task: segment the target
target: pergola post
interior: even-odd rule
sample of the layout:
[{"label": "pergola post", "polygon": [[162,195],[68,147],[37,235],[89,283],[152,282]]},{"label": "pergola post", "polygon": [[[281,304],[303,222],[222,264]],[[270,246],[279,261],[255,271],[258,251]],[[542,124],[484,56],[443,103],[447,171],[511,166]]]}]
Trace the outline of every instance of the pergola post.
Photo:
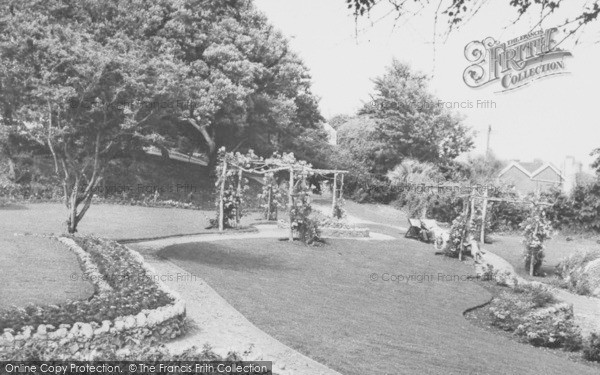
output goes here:
[{"label": "pergola post", "polygon": [[239,168],[238,173],[237,189],[236,206],[236,227],[239,227],[239,225],[241,217],[240,213],[241,207],[241,194],[242,190],[241,186],[242,178],[242,172],[244,172],[240,169]]},{"label": "pergola post", "polygon": [[334,173],[333,186],[333,190],[332,188],[333,193],[332,204],[332,217],[335,217],[335,213],[337,201],[337,173]]},{"label": "pergola post", "polygon": [[219,231],[223,231],[224,229],[224,195],[226,178],[227,168],[227,162],[225,158],[224,157],[223,163],[221,179],[220,193],[219,200]]},{"label": "pergola post", "polygon": [[340,200],[343,196],[344,179],[344,175],[346,174],[342,173],[341,176],[340,191],[339,196]]},{"label": "pergola post", "polygon": [[467,215],[469,212],[470,207],[470,203],[472,200],[472,196],[469,196],[469,202],[467,203],[463,203],[463,213],[465,216],[465,224],[462,231],[460,243],[458,251],[459,251],[458,257],[461,262],[462,260],[463,246],[469,223],[468,218],[467,220]]},{"label": "pergola post", "polygon": [[271,220],[271,214],[272,196],[272,186],[270,183],[268,189],[267,203],[267,207],[266,220]]},{"label": "pergola post", "polygon": [[484,195],[482,210],[481,232],[480,240],[481,244],[485,244],[485,227],[487,210],[488,200],[488,188],[486,187]]},{"label": "pergola post", "polygon": [[288,198],[289,210],[289,241],[293,243],[293,222],[292,211],[294,207],[293,206],[293,201],[294,179],[294,172],[292,167],[288,170],[290,171],[289,186]]}]

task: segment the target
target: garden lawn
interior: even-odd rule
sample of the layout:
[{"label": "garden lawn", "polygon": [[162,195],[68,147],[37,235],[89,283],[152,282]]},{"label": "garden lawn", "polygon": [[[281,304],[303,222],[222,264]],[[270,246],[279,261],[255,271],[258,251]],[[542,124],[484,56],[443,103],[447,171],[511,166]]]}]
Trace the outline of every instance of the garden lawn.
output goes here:
[{"label": "garden lawn", "polygon": [[[571,241],[567,241],[565,235],[559,234],[546,242],[545,257],[542,271],[549,275],[553,274],[556,265],[564,258],[577,251],[583,251],[591,249],[600,249],[600,244],[596,243],[596,238],[576,238]],[[363,219],[395,226],[407,226],[407,217],[406,213],[389,205],[371,204],[360,204],[347,200],[345,207],[348,213],[359,217]],[[524,247],[522,243],[523,237],[518,234],[493,235],[493,244],[484,244],[483,249],[488,249],[509,262],[521,276],[528,278],[528,270],[525,269],[523,255]],[[320,203],[326,203],[329,198],[325,196],[315,199]],[[372,227],[376,231],[385,231],[387,234],[391,231]],[[400,232],[395,231],[396,235]],[[536,277],[535,280],[541,280]]]},{"label": "garden lawn", "polygon": [[[0,309],[14,305],[22,307],[28,304],[58,304],[69,299],[75,300],[88,298],[95,292],[92,284],[82,278],[82,274],[76,255],[65,246],[58,242],[50,239],[30,236],[24,237],[18,237],[12,236],[4,231],[5,226],[1,224],[2,232],[0,239]],[[4,221],[11,214],[6,210],[0,208],[0,220]]]},{"label": "garden lawn", "polygon": [[[29,303],[56,304],[69,299],[84,299],[92,296],[93,288],[91,284],[81,278],[81,272],[76,255],[59,243],[45,238],[29,236],[14,236],[15,233],[59,234],[64,232],[67,212],[63,204],[41,203],[40,204],[18,205],[13,204],[0,207],[0,308],[12,305],[23,306]],[[108,205],[92,205],[78,228],[82,234],[93,234],[112,239],[129,239],[167,236],[203,232],[208,224],[208,219],[214,216],[214,212],[168,208],[153,208],[134,206]]]},{"label": "garden lawn", "polygon": [[[93,204],[79,225],[77,230],[82,234],[90,234],[111,239],[139,239],[207,232],[206,228],[209,224],[209,219],[215,218],[215,212],[211,211],[171,208],[158,208],[135,206],[100,204]],[[19,206],[10,206],[6,209],[0,210],[0,236],[26,232],[39,233],[63,233],[65,229],[64,223],[67,217],[67,211],[64,205],[53,203],[41,203]],[[244,216],[242,223],[244,225],[253,219]]]},{"label": "garden lawn", "polygon": [[[594,240],[582,238],[578,238],[568,242],[563,235],[558,235],[553,238],[545,242],[545,256],[541,271],[550,276],[554,274],[555,268],[562,259],[578,251],[582,251],[594,249],[599,249],[600,247]],[[517,273],[523,277],[530,278],[528,272],[530,270],[525,269],[523,256],[524,252],[524,246],[522,243],[523,237],[515,235],[503,235],[501,236],[493,236],[494,240],[492,244],[486,244],[483,248],[489,250],[508,261],[514,268]],[[535,280],[544,281],[538,277],[534,277]]]},{"label": "garden lawn", "polygon": [[[536,374],[597,373],[596,369],[561,358],[545,350],[532,347],[485,331],[470,324],[462,315],[465,310],[488,301],[491,294],[464,277],[473,273],[472,267],[456,260],[434,255],[431,245],[404,239],[384,241],[329,240],[325,247],[306,247],[298,243],[283,242],[272,239],[245,239],[193,244],[175,245],[164,249],[157,254],[168,258],[179,266],[203,279],[253,323],[279,340],[306,355],[344,374]],[[399,282],[384,281],[393,275],[401,275],[405,279]],[[446,280],[447,275],[464,279]]]}]

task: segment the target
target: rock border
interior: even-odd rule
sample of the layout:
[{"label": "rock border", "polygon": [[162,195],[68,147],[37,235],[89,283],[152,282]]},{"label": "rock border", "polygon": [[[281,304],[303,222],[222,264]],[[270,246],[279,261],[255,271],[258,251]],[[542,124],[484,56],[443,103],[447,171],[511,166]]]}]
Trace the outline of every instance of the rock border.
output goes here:
[{"label": "rock border", "polygon": [[[24,326],[18,333],[8,327],[0,337],[0,347],[13,347],[17,349],[41,341],[48,342],[49,350],[52,346],[61,345],[68,345],[74,349],[70,351],[74,354],[81,349],[92,350],[105,347],[107,341],[120,335],[124,335],[133,340],[143,340],[148,337],[159,337],[169,332],[169,326],[179,331],[184,322],[186,311],[185,303],[179,294],[168,288],[156,275],[154,269],[147,264],[141,254],[127,247],[123,247],[131,254],[133,260],[139,263],[148,277],[155,282],[158,288],[174,301],[170,304],[162,306],[155,309],[143,309],[136,315],[119,316],[112,320],[103,320],[101,324],[94,322],[77,322],[72,325],[68,324],[61,324],[57,326],[50,324],[41,324],[37,327]],[[63,236],[53,238],[64,244],[77,255],[85,275],[91,279],[100,294],[112,291],[112,287],[108,284],[89,254],[72,239]],[[110,241],[99,239],[103,246],[111,246]]]}]

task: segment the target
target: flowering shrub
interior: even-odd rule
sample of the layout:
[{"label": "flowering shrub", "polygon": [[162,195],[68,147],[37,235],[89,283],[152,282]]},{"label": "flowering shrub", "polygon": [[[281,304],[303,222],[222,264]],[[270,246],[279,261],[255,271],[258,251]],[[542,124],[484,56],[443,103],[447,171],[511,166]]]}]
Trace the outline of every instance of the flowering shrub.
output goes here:
[{"label": "flowering shrub", "polygon": [[600,250],[596,249],[591,249],[586,251],[578,251],[561,260],[561,261],[556,267],[556,272],[560,280],[560,286],[568,289],[578,294],[585,295],[591,295],[600,296]]},{"label": "flowering shrub", "polygon": [[342,198],[336,199],[336,203],[333,209],[333,217],[337,219],[341,219],[345,217],[346,213],[344,208],[345,204],[345,200]]},{"label": "flowering shrub", "polygon": [[592,333],[586,340],[583,347],[583,355],[586,360],[600,362],[600,334],[596,333]]},{"label": "flowering shrub", "polygon": [[578,350],[581,346],[581,335],[574,321],[572,305],[562,303],[556,304],[556,300],[552,293],[542,286],[522,285],[516,285],[514,289],[503,292],[491,302],[490,313],[493,325],[501,329],[511,332],[533,345],[556,348],[560,347],[570,350]]},{"label": "flowering shrub", "polygon": [[[171,353],[167,348],[162,345],[153,345],[146,343],[132,343],[127,347],[118,349],[112,346],[100,347],[90,350],[83,350],[73,353],[68,346],[61,345],[57,346],[52,352],[48,352],[45,343],[39,341],[28,345],[20,347],[19,350],[12,349],[9,351],[0,353],[0,360],[5,361],[52,361],[56,360],[85,361],[121,361],[152,362],[175,361],[241,361],[242,357],[237,352],[230,352],[224,357],[214,353],[208,345],[201,349],[192,347],[178,354]],[[224,374],[230,374],[225,372],[220,372]]]},{"label": "flowering shrub", "polygon": [[258,196],[259,200],[261,203],[260,207],[264,210],[264,218],[267,220],[277,220],[278,209],[285,206],[282,202],[283,197],[274,175],[271,171],[263,176],[263,185],[262,192]]},{"label": "flowering shrub", "polygon": [[560,304],[531,313],[523,318],[514,333],[523,338],[532,345],[554,348],[563,348],[570,351],[575,351],[581,349],[582,344],[582,340],[579,328],[575,325],[573,317],[573,309],[572,305],[564,304]]},{"label": "flowering shrub", "polygon": [[298,235],[301,241],[306,244],[315,244],[321,242],[321,233],[318,221],[310,217],[312,210],[312,208],[308,199],[308,192],[301,192],[293,198],[294,205],[290,211],[290,215],[292,220],[292,228]]},{"label": "flowering shrub", "polygon": [[521,224],[521,228],[523,231],[525,250],[524,255],[526,269],[529,270],[532,276],[537,275],[542,264],[544,256],[544,247],[543,242],[551,237],[552,227],[550,221],[546,219],[543,209],[539,205],[534,205],[528,218]]},{"label": "flowering shrub", "polygon": [[320,227],[323,228],[347,229],[353,229],[356,227],[348,224],[346,221],[333,217],[330,217],[326,215],[319,211],[314,211],[316,212],[312,212],[311,217],[318,222]]},{"label": "flowering shrub", "polygon": [[460,247],[463,236],[468,237],[469,233],[464,233],[465,227],[469,219],[466,212],[462,212],[457,218],[453,220],[452,225],[450,231],[450,238],[442,252],[447,256],[455,258],[459,256]]},{"label": "flowering shrub", "polygon": [[[226,153],[224,146],[219,150],[216,171],[218,178],[215,183],[216,191],[215,205],[217,208],[217,215],[216,219],[210,221],[212,227],[218,227],[221,220],[224,228],[233,228],[238,226],[240,220],[243,215],[242,208],[245,202],[244,195],[249,189],[248,180],[240,175],[239,170],[227,167],[229,164],[241,167],[249,167],[251,161],[257,158],[251,149],[246,156],[239,153]],[[223,218],[220,217],[220,212],[221,198],[223,207]],[[224,187],[223,196],[221,197],[221,189],[224,182]]]},{"label": "flowering shrub", "polygon": [[80,258],[85,274],[93,281],[96,291],[93,297],[86,301],[68,301],[60,306],[52,305],[35,306],[31,305],[24,308],[11,308],[0,311],[0,329],[3,333],[0,337],[0,346],[25,350],[35,345],[36,340],[48,342],[47,350],[52,350],[59,346],[69,345],[73,353],[83,348],[98,347],[109,345],[119,347],[129,344],[123,335],[130,339],[152,341],[162,338],[173,338],[181,334],[185,312],[184,302],[153,277],[153,272],[145,265],[142,256],[119,244],[90,237],[61,237],[60,240],[74,250]]}]

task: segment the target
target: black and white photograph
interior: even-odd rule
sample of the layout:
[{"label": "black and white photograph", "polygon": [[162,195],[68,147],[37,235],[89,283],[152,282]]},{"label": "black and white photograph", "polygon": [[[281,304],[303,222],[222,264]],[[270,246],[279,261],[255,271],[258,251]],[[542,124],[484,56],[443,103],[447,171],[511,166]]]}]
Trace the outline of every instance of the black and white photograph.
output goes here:
[{"label": "black and white photograph", "polygon": [[234,375],[362,375],[366,374],[599,375],[600,367],[600,0],[0,0],[0,375]]}]

